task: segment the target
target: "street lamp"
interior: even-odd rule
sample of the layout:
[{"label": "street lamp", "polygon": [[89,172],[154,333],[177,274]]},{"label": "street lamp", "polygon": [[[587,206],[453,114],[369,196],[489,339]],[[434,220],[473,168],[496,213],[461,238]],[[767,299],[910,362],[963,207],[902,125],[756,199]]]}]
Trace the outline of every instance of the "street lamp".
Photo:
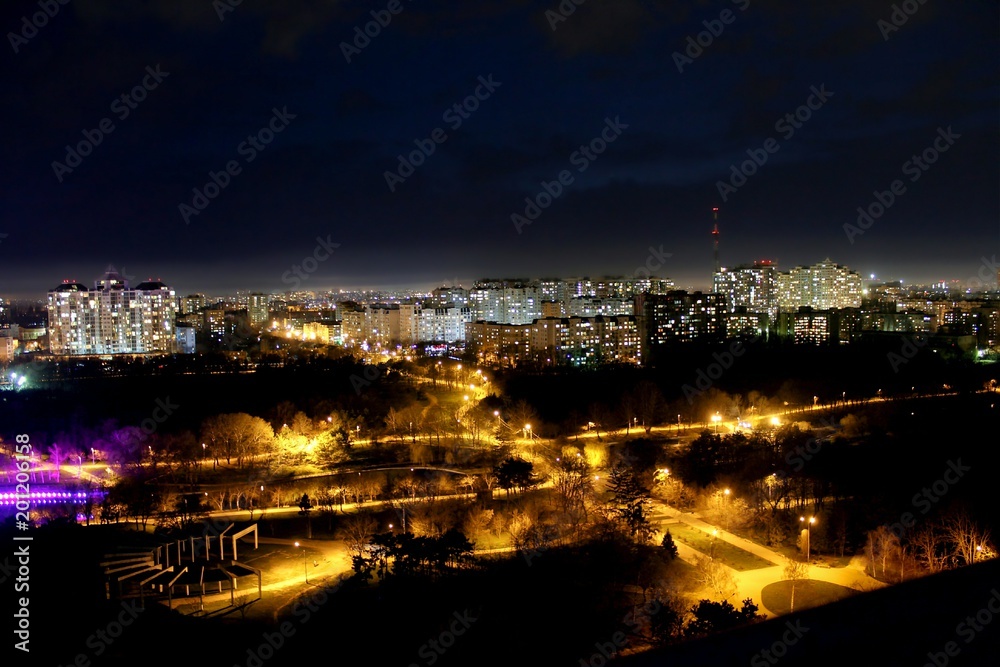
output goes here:
[{"label": "street lamp", "polygon": [[729,515],[729,498],[731,491],[727,487],[724,491],[725,500],[726,528],[728,532],[730,524]]},{"label": "street lamp", "polygon": [[[304,547],[302,547],[303,562],[305,579],[305,583],[308,584],[308,573],[306,557],[306,552]],[[300,544],[297,540],[294,544],[295,548],[300,548]]]},{"label": "street lamp", "polygon": [[811,527],[815,522],[815,517],[808,517],[808,523],[805,517],[800,517],[800,522],[805,525],[807,540],[807,557],[806,562],[809,563],[810,557],[810,547]]},{"label": "street lamp", "polygon": [[720,433],[719,432],[719,422],[721,419],[721,417],[718,412],[716,414],[712,415],[711,419],[713,423],[714,421],[716,434]]},{"label": "street lamp", "polygon": [[531,436],[531,425],[529,424],[525,424],[524,429],[524,437],[530,440]]}]

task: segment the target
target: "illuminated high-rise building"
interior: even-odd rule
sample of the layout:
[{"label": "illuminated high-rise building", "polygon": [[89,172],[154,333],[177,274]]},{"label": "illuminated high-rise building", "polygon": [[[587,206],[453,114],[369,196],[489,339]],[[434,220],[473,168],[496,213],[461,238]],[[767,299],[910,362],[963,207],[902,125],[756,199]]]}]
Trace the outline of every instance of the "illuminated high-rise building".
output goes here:
[{"label": "illuminated high-rise building", "polygon": [[266,325],[269,319],[269,303],[270,299],[268,295],[261,293],[250,293],[248,303],[248,314],[251,327],[260,327]]},{"label": "illuminated high-rise building", "polygon": [[49,343],[52,354],[135,354],[176,352],[175,318],[178,310],[177,298],[173,289],[158,281],[150,280],[133,287],[110,265],[103,277],[95,281],[92,291],[77,282],[68,280],[48,292]]},{"label": "illuminated high-rise building", "polygon": [[734,313],[743,308],[746,313],[767,315],[770,321],[775,321],[778,311],[778,273],[775,264],[769,260],[761,260],[749,265],[743,265],[730,269],[723,267],[715,274],[713,291],[725,296],[727,312]]},{"label": "illuminated high-rise building", "polygon": [[207,307],[208,303],[207,298],[204,294],[192,294],[181,298],[181,314],[196,313]]},{"label": "illuminated high-rise building", "polygon": [[841,308],[860,308],[862,299],[862,278],[858,273],[833,262],[828,258],[814,265],[794,267],[791,271],[778,273],[778,309],[783,312],[795,312],[802,307],[809,307],[815,310],[825,310]]},{"label": "illuminated high-rise building", "polygon": [[541,302],[545,300],[541,289],[537,284],[521,280],[484,280],[476,283],[469,293],[469,305],[474,320],[515,324],[528,324],[541,316]]}]

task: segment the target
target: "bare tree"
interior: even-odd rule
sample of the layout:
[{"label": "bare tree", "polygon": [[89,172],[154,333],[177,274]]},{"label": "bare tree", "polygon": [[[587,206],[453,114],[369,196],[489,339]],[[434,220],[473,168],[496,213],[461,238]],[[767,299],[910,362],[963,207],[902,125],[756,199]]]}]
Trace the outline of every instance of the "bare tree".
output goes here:
[{"label": "bare tree", "polygon": [[403,445],[404,439],[405,425],[401,423],[402,421],[400,414],[391,406],[384,420],[386,428],[389,434],[397,438],[399,443]]},{"label": "bare tree", "polygon": [[945,545],[945,536],[942,532],[942,528],[936,522],[931,522],[924,525],[912,534],[909,541],[911,545],[916,551],[918,558],[926,567],[931,574],[941,571],[944,566],[944,558],[943,549]]},{"label": "bare tree", "polygon": [[790,612],[794,612],[795,593],[798,583],[804,580],[808,579],[808,566],[804,562],[792,559],[787,559],[783,572],[784,579],[791,582]]},{"label": "bare tree", "polygon": [[949,540],[954,546],[956,554],[965,565],[975,562],[979,553],[986,548],[991,548],[990,541],[990,530],[981,528],[964,509],[945,516],[943,520],[944,530]]},{"label": "bare tree", "polygon": [[251,600],[249,593],[244,592],[234,596],[234,604],[237,608],[241,617],[241,621],[245,622],[248,609],[251,604],[257,599]]},{"label": "bare tree", "polygon": [[737,590],[735,579],[726,566],[710,557],[698,556],[695,563],[696,576],[699,582],[709,589],[720,599],[727,599],[735,594]]},{"label": "bare tree", "polygon": [[238,467],[242,468],[245,463],[250,463],[252,468],[255,457],[272,453],[274,438],[274,432],[270,425],[262,419],[245,413],[228,413],[211,417],[205,421],[202,431],[204,441],[210,443],[214,451],[221,451],[229,464],[232,458],[236,458]]},{"label": "bare tree", "polygon": [[494,510],[477,506],[470,509],[465,519],[464,523],[465,533],[470,536],[472,541],[477,541],[479,537],[485,534],[494,516]]},{"label": "bare tree", "polygon": [[872,567],[872,573],[876,574],[876,563],[881,565],[881,578],[885,581],[887,560],[899,554],[900,543],[899,537],[886,526],[882,525],[873,530],[868,532],[868,537],[865,549]]},{"label": "bare tree", "polygon": [[68,455],[62,447],[58,444],[52,444],[49,448],[49,455],[50,461],[55,468],[57,480],[61,481],[61,468],[62,462],[66,459]]},{"label": "bare tree", "polygon": [[351,556],[362,556],[365,552],[371,538],[377,530],[377,522],[371,515],[358,513],[347,518],[340,530],[340,536],[345,542]]}]

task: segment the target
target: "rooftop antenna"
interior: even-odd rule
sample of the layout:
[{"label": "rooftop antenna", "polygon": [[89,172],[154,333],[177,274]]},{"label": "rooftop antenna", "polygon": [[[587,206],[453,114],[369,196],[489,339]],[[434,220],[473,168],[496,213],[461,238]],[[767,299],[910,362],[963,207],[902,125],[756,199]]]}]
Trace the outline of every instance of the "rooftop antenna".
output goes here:
[{"label": "rooftop antenna", "polygon": [[712,207],[714,225],[712,233],[714,252],[714,269],[715,273],[720,273],[719,248],[718,212],[720,207]]}]

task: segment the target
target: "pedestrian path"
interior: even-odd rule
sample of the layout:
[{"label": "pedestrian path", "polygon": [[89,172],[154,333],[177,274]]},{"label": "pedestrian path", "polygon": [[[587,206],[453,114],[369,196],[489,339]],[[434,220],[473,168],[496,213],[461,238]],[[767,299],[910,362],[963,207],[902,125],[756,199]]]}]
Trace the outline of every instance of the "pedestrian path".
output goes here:
[{"label": "pedestrian path", "polygon": [[[653,515],[665,517],[663,533],[670,523],[682,523],[710,534],[717,530],[714,536],[774,564],[773,566],[739,572],[728,565],[723,564],[733,576],[737,586],[737,593],[731,603],[738,608],[743,599],[749,598],[759,607],[759,611],[772,617],[781,615],[763,606],[761,591],[768,585],[785,580],[784,569],[787,560],[784,555],[718,527],[700,518],[696,513],[684,512],[658,501],[653,500]],[[847,567],[834,567],[814,563],[809,565],[807,578],[836,584],[860,591],[882,587],[887,585],[865,574],[859,562],[852,561]],[[679,558],[694,566],[699,558],[709,556],[699,551],[675,539]]]}]

